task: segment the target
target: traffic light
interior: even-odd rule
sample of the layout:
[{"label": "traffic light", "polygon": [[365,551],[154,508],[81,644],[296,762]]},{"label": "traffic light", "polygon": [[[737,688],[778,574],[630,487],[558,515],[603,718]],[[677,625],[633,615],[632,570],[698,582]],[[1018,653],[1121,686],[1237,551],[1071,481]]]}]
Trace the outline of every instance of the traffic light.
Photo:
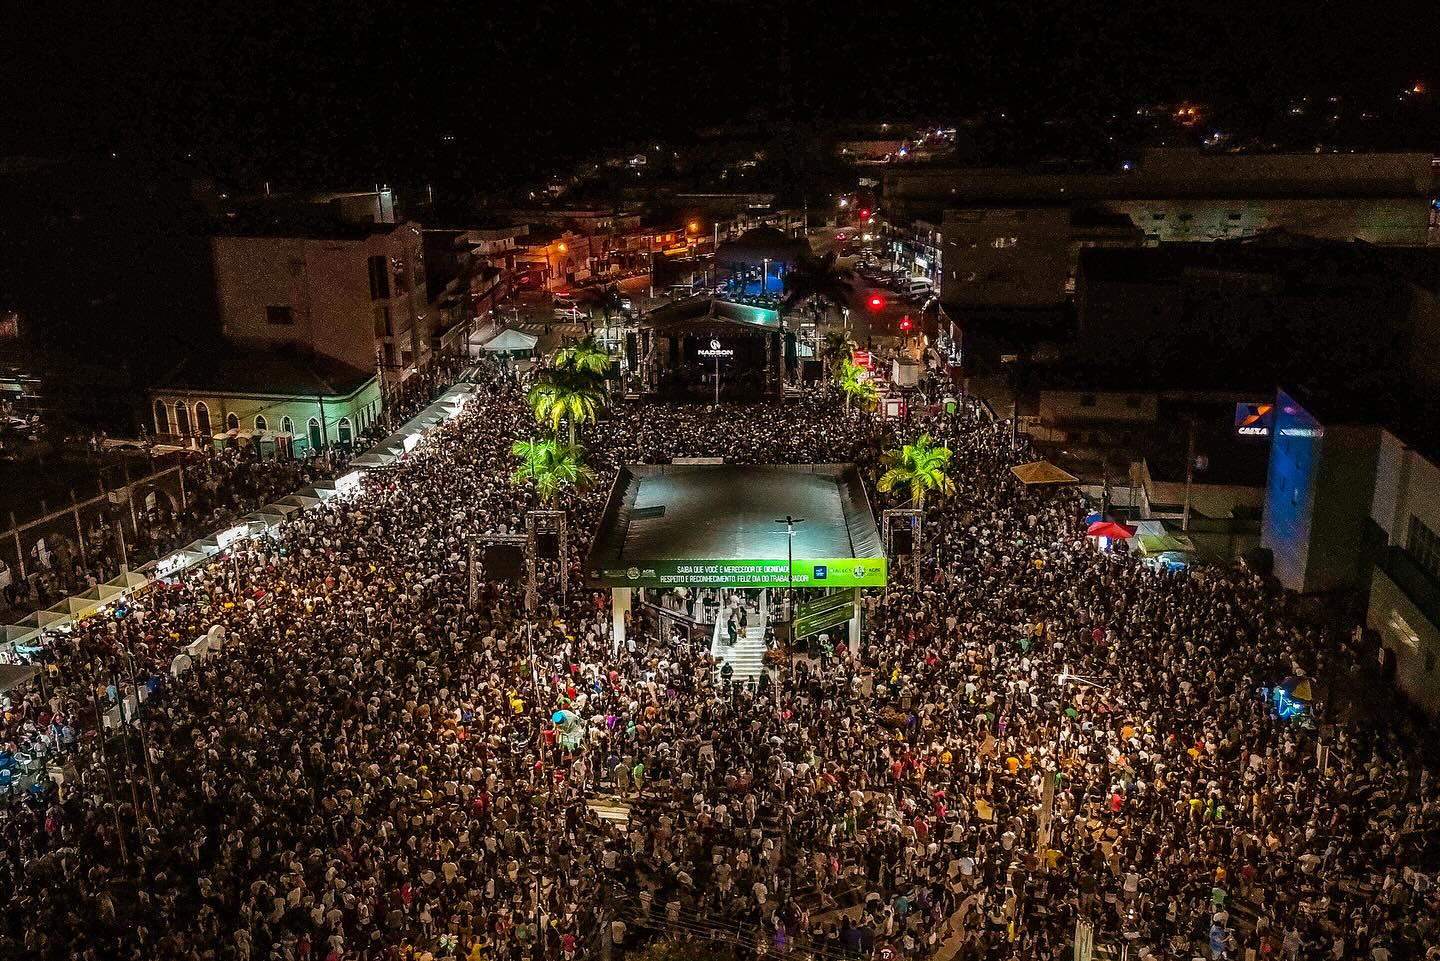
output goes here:
[{"label": "traffic light", "polygon": [[904,315],[899,322],[899,326],[902,331],[909,332],[912,328],[912,322],[909,315]]},{"label": "traffic light", "polygon": [[867,300],[867,305],[871,311],[880,311],[885,305],[885,301],[884,297],[878,294],[871,294]]},{"label": "traffic light", "polygon": [[868,209],[861,209],[859,213],[861,219],[864,220],[868,219],[872,212]]}]

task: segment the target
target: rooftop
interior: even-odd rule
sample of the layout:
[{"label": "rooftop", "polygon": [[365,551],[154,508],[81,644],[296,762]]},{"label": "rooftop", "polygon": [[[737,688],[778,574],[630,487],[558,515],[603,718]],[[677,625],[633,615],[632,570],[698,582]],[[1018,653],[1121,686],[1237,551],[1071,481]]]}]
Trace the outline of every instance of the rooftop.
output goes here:
[{"label": "rooftop", "polygon": [[[853,586],[860,581],[884,583],[884,551],[862,480],[854,465],[814,464],[810,465],[628,465],[621,468],[597,530],[587,565],[592,582],[617,586],[657,586],[688,583],[749,584],[826,581],[808,586]],[[786,514],[805,519],[796,526],[792,544],[782,519]],[[796,564],[788,573],[784,567],[792,549]],[[761,573],[756,562],[773,562]],[[769,579],[756,581],[757,572]]]},{"label": "rooftop", "polygon": [[154,386],[155,391],[171,391],[181,389],[253,395],[316,396],[349,396],[375,376],[374,372],[366,372],[325,356],[301,357],[272,352],[231,348],[223,351],[185,360]]}]

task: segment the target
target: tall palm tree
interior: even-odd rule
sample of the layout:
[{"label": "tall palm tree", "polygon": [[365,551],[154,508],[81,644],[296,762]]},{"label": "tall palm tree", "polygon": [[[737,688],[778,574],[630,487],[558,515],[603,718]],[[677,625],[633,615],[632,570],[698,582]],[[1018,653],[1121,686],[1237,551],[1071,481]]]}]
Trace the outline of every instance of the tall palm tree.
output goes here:
[{"label": "tall palm tree", "polygon": [[516,441],[512,446],[512,452],[522,463],[513,473],[512,480],[517,485],[533,483],[542,501],[553,503],[565,487],[581,492],[597,480],[598,474],[586,461],[583,449],[573,444],[565,444],[549,438],[535,441]]},{"label": "tall palm tree", "polygon": [[555,352],[553,363],[553,368],[589,374],[602,382],[609,370],[610,358],[604,348],[591,335]]},{"label": "tall palm tree", "polygon": [[839,380],[843,361],[853,361],[854,351],[859,347],[848,330],[826,332],[820,355],[833,379]]},{"label": "tall palm tree", "polygon": [[550,368],[542,372],[527,394],[527,401],[539,423],[549,423],[552,429],[558,431],[562,420],[568,424],[570,445],[575,445],[578,425],[585,421],[595,421],[599,410],[605,404],[605,396],[595,375],[591,372],[567,366]]},{"label": "tall palm tree", "polygon": [[908,490],[911,500],[917,508],[922,507],[926,496],[931,494],[943,498],[953,494],[957,487],[947,471],[952,454],[949,448],[936,445],[928,433],[923,433],[912,443],[886,453],[881,460],[889,468],[879,480],[877,486],[881,492]]},{"label": "tall palm tree", "polygon": [[836,381],[845,398],[845,410],[849,411],[853,402],[861,410],[871,410],[878,402],[879,397],[878,390],[871,379],[867,369],[847,359],[842,359]]},{"label": "tall palm tree", "polygon": [[596,291],[592,300],[592,306],[595,311],[599,312],[602,318],[606,334],[607,346],[609,339],[608,335],[611,319],[622,312],[622,295],[617,285],[611,284]]}]

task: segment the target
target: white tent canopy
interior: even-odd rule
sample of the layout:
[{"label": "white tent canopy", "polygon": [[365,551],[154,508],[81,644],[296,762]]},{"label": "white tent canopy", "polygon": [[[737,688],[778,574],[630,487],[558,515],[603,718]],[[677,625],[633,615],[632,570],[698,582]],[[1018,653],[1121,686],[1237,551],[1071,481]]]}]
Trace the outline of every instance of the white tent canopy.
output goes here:
[{"label": "white tent canopy", "polygon": [[488,352],[496,353],[505,352],[525,352],[534,351],[540,337],[510,328],[503,328],[497,334],[486,331],[478,332],[470,337],[470,344]]}]

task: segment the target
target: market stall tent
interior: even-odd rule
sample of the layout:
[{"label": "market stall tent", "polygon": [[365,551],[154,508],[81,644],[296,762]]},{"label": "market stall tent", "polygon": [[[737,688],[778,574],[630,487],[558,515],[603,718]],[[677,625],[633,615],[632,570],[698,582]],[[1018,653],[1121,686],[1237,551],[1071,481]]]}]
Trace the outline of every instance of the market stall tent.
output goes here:
[{"label": "market stall tent", "polygon": [[1078,478],[1046,461],[1036,461],[1012,467],[1011,471],[1020,481],[1028,486],[1047,485],[1061,485],[1078,483]]},{"label": "market stall tent", "polygon": [[132,591],[150,584],[150,579],[132,571],[126,571],[106,582],[105,586],[114,587],[124,592]]},{"label": "market stall tent", "polygon": [[40,674],[40,669],[34,665],[0,664],[0,692],[8,692],[18,685],[30,680]]},{"label": "market stall tent", "polygon": [[39,635],[41,631],[40,627],[11,624],[0,627],[0,644],[7,646],[26,643]]},{"label": "market stall tent", "polygon": [[498,353],[529,356],[534,352],[539,340],[538,336],[509,328],[503,328],[495,333],[479,332],[470,339],[471,346],[489,353]]}]

